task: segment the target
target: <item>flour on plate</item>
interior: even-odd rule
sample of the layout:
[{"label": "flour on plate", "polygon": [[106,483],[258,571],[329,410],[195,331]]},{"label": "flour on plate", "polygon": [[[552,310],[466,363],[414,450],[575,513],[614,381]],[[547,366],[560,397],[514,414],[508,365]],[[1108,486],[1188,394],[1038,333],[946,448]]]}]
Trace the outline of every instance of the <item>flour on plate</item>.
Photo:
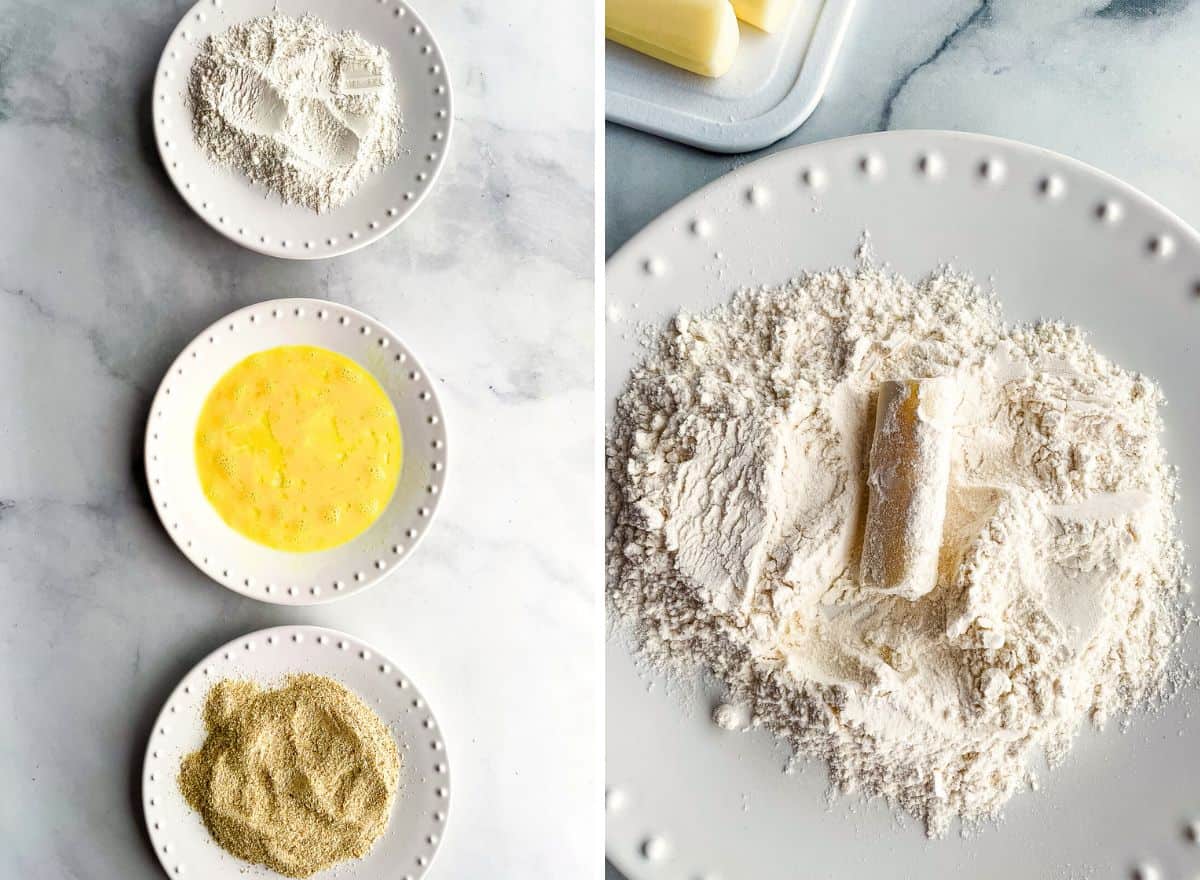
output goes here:
[{"label": "flour on plate", "polygon": [[[885,797],[941,836],[956,816],[970,823],[996,816],[1011,795],[1033,781],[1031,763],[1039,754],[1056,763],[1087,720],[1099,725],[1167,692],[1171,650],[1186,622],[1178,600],[1184,570],[1172,507],[1176,481],[1159,441],[1161,393],[1152,381],[1107,361],[1075,327],[1054,323],[1013,327],[970,279],[943,270],[916,285],[866,264],[807,276],[778,288],[742,291],[730,305],[702,315],[680,314],[654,344],[619,398],[608,451],[610,513],[615,523],[608,543],[608,597],[615,616],[631,626],[643,657],[670,672],[714,674],[726,687],[726,702],[746,706],[751,724],[771,729],[800,755],[826,759],[837,787]],[[955,413],[950,488],[935,588],[915,600],[860,588],[859,569],[876,390],[887,379],[950,376],[964,392]]]},{"label": "flour on plate", "polygon": [[321,213],[348,201],[368,177],[393,161],[399,154],[401,119],[388,53],[351,31],[333,33],[315,16],[290,17],[279,13],[255,18],[205,40],[191,69],[188,88],[195,138],[212,162],[235,169],[287,201]]}]

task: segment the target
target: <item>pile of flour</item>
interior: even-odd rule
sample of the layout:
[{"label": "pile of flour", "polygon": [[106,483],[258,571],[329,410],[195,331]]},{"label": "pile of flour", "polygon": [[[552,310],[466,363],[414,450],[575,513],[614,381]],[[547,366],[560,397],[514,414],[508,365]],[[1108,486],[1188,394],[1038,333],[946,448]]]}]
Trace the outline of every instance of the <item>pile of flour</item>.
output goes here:
[{"label": "pile of flour", "polygon": [[[1153,383],[1104,359],[1076,328],[1056,323],[1012,327],[971,279],[942,271],[915,285],[870,265],[802,277],[780,288],[742,291],[730,305],[702,315],[681,314],[655,341],[619,399],[608,451],[609,503],[614,525],[608,545],[608,597],[615,616],[630,624],[645,659],[674,672],[715,674],[740,712],[717,713],[722,727],[741,714],[789,742],[798,755],[825,758],[839,789],[881,796],[922,820],[931,835],[942,835],[956,816],[970,823],[994,817],[1014,791],[1033,782],[1031,764],[1038,755],[1060,760],[1085,720],[1100,724],[1166,692],[1169,657],[1186,621],[1178,597],[1185,573],[1172,510],[1176,482],[1159,442],[1161,394]],[[964,393],[956,411],[949,497],[936,588],[916,601],[860,589],[858,576],[876,392],[882,380],[952,375]]]},{"label": "pile of flour", "polygon": [[350,31],[331,33],[320,20],[308,14],[298,18],[277,14],[251,19],[205,40],[191,69],[188,88],[195,138],[212,162],[237,170],[287,201],[321,213],[346,202],[369,176],[393,161],[400,154],[401,118],[387,52]]}]

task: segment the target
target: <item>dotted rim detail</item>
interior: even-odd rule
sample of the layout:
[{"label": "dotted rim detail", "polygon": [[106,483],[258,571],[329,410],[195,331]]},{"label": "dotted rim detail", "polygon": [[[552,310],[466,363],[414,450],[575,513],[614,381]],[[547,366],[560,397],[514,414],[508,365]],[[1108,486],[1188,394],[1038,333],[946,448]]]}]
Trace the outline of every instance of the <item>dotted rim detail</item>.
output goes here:
[{"label": "dotted rim detail", "polygon": [[[980,154],[975,161],[956,170],[968,174],[989,190],[998,191],[1012,184],[1022,186],[1048,205],[1062,202],[1071,189],[1062,173],[1048,171],[1037,174],[1027,181],[1010,180],[1007,163],[996,151]],[[910,165],[913,176],[930,184],[944,180],[955,170],[940,152],[924,152],[914,157]],[[884,182],[887,177],[887,165],[881,153],[868,151],[856,155],[848,177],[871,184]],[[1116,227],[1124,220],[1126,211],[1121,197],[1114,195],[1087,205],[1092,220],[1101,227]],[[798,188],[812,193],[828,190],[834,176],[827,167],[805,163],[797,177]],[[1164,230],[1144,240],[1141,254],[1162,263],[1170,262],[1177,249],[1175,238]],[[768,212],[776,200],[772,188],[758,181],[742,189],[744,204]],[[645,276],[658,280],[667,276],[669,265],[663,257],[644,253],[638,260]],[[687,234],[693,238],[709,238],[713,228],[713,217],[697,214],[686,225]],[[1187,294],[1192,300],[1200,295],[1200,277],[1187,286]]]},{"label": "dotted rim detail", "polygon": [[[380,29],[390,31],[398,27],[409,39],[424,68],[435,103],[431,119],[404,118],[407,148],[420,157],[423,168],[413,175],[414,184],[408,190],[396,193],[393,202],[376,216],[364,218],[360,228],[329,230],[328,234],[300,239],[232,219],[230,211],[210,197],[196,195],[198,188],[181,170],[178,157],[181,142],[194,146],[191,129],[179,130],[164,112],[186,104],[183,92],[196,48],[203,39],[246,18],[227,15],[237,0],[199,0],[183,17],[166,43],[156,70],[152,100],[152,112],[155,140],[164,169],[186,203],[214,230],[252,251],[285,259],[323,259],[348,253],[380,240],[411,215],[435,183],[444,165],[453,125],[452,92],[446,64],[439,46],[417,13],[401,0],[359,0],[362,4],[381,8]],[[262,211],[293,211],[297,208],[285,205],[259,185],[242,182],[264,196]],[[419,84],[397,75],[397,85],[402,88],[419,89]],[[215,10],[225,17],[210,23],[209,14]],[[336,210],[323,216],[332,217]]]},{"label": "dotted rim detail", "polygon": [[[720,233],[737,227],[740,220],[754,214],[769,215],[754,228],[770,223],[795,223],[797,205],[820,212],[823,199],[846,195],[850,202],[888,186],[905,193],[951,188],[956,196],[974,191],[980,211],[1003,200],[1033,215],[1048,217],[1088,237],[1096,248],[1119,248],[1121,257],[1146,276],[1146,287],[1177,305],[1179,299],[1200,305],[1200,237],[1184,220],[1128,184],[1082,162],[1018,142],[985,136],[933,131],[908,131],[866,134],[801,146],[767,156],[717,179],[663,212],[610,257],[605,271],[609,279],[608,307],[619,316],[623,308],[648,308],[657,315],[662,291],[668,290],[673,310],[692,308],[702,310],[733,295],[740,281],[750,286],[766,282],[757,275],[743,280],[715,272],[708,288],[695,282],[693,267],[725,260]],[[693,844],[696,836],[672,815],[655,815],[611,756],[605,794],[605,811],[611,818],[606,836],[607,855],[629,878],[672,875],[705,878],[705,853],[678,846],[678,839]],[[700,306],[674,296],[683,281],[674,274],[685,275],[692,290],[704,290]],[[610,330],[609,356],[628,348],[634,343]],[[1200,819],[1192,826],[1180,826],[1180,836],[1200,841]],[[697,229],[718,230],[712,237],[698,234]],[[728,819],[723,809],[711,813]],[[782,267],[767,263],[773,273]],[[765,246],[766,259],[775,255]]]},{"label": "dotted rim detail", "polygon": [[[189,866],[181,860],[171,824],[163,814],[167,798],[182,798],[177,789],[178,758],[166,742],[178,722],[191,710],[197,719],[208,688],[222,677],[222,666],[232,666],[229,675],[247,676],[240,666],[245,654],[307,644],[313,652],[331,650],[357,657],[379,676],[394,679],[394,687],[405,696],[393,713],[371,704],[396,738],[406,768],[397,798],[412,797],[414,787],[425,786],[437,808],[428,812],[426,824],[418,831],[419,849],[407,855],[412,866],[404,876],[417,880],[427,872],[439,848],[449,816],[451,778],[448,754],[434,713],[411,680],[368,644],[341,631],[299,624],[260,630],[240,637],[215,650],[193,667],[170,695],[156,719],[144,755],[141,782],[144,821],[156,855],[169,876],[186,876]],[[423,776],[419,764],[429,762],[414,757],[424,741],[436,758]],[[229,876],[241,876],[246,864],[230,855]],[[324,674],[320,669],[297,663],[296,670]],[[205,844],[223,854],[204,829]],[[390,823],[380,842],[394,830]],[[276,680],[258,679],[265,685]]]},{"label": "dotted rim detail", "polygon": [[[383,324],[352,308],[323,300],[282,298],[251,305],[227,315],[200,333],[180,354],[166,372],[153,401],[146,429],[144,457],[147,482],[155,509],[166,531],[185,556],[210,578],[234,592],[272,604],[309,605],[330,602],[358,593],[378,583],[411,555],[432,524],[444,491],[448,447],[444,416],[433,384],[405,344]],[[319,322],[360,341],[373,340],[369,347],[384,355],[373,364],[355,359],[383,385],[398,413],[417,411],[424,431],[420,437],[405,434],[401,482],[408,467],[427,468],[422,491],[406,500],[412,506],[383,541],[386,552],[372,544],[356,554],[356,565],[322,582],[299,582],[287,573],[266,576],[223,561],[236,553],[192,538],[163,484],[165,471],[175,468],[195,468],[191,460],[179,464],[165,447],[163,426],[173,419],[196,417],[172,408],[173,383],[195,371],[210,372],[200,356],[204,350],[219,347],[223,337],[252,331],[269,323],[288,321]],[[324,554],[366,542],[376,526],[337,548],[303,555],[316,561]],[[402,502],[399,485],[382,517]],[[267,553],[277,553],[281,561],[294,561],[298,555],[264,548]],[[394,381],[405,389],[402,396],[388,388]],[[230,528],[223,532],[232,541],[241,539]],[[220,376],[210,375],[209,388]],[[265,349],[280,343],[265,343]]]}]

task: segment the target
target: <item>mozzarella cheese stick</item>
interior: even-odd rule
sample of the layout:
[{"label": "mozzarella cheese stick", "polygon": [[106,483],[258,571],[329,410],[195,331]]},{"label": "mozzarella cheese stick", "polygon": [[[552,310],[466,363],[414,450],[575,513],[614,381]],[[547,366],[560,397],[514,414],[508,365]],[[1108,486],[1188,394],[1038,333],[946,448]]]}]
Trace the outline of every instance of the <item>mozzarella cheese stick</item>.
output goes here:
[{"label": "mozzarella cheese stick", "polygon": [[606,38],[678,67],[709,77],[719,77],[729,70],[736,54],[739,38],[737,19],[728,0],[606,0]]},{"label": "mozzarella cheese stick", "polygon": [[953,416],[958,400],[957,388],[952,378],[914,379],[882,383],[878,396],[874,436],[870,454],[868,478],[869,497],[860,573],[864,587],[914,600],[928,593],[935,586],[946,507],[953,433]]},{"label": "mozzarella cheese stick", "polygon": [[794,0],[732,0],[736,17],[769,33],[773,33],[785,23],[789,12],[794,4]]}]

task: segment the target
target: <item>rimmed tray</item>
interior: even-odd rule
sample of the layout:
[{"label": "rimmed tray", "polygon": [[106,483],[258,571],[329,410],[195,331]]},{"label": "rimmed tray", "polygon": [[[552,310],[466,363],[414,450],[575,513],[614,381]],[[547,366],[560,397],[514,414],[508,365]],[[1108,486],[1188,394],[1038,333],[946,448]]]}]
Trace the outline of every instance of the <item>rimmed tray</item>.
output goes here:
[{"label": "rimmed tray", "polygon": [[831,76],[853,11],[855,0],[797,0],[788,24],[772,35],[740,22],[740,46],[733,68],[722,78],[713,80],[683,71],[609,41],[605,43],[606,117],[613,121],[697,147],[723,153],[746,152],[764,147],[795,131],[817,107]]}]

